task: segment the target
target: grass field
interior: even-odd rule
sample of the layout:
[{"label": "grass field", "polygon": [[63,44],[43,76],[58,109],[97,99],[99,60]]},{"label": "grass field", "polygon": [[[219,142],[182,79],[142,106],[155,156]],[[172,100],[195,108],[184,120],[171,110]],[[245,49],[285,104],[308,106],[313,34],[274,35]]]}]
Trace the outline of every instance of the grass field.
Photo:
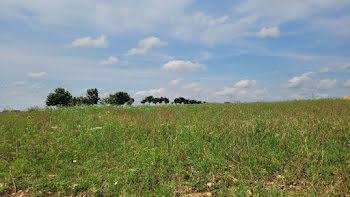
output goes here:
[{"label": "grass field", "polygon": [[74,195],[85,196],[251,196],[346,196],[350,194],[350,101],[326,99],[320,100],[294,101],[271,103],[247,103],[124,107],[104,106],[77,107],[0,113],[0,194],[9,195],[14,192],[40,196],[65,196]]}]

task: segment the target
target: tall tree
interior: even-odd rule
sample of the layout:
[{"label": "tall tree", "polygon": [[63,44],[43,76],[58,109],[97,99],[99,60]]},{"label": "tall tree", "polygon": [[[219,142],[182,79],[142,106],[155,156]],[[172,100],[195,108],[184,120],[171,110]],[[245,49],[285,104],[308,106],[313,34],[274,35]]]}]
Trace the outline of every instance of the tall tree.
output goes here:
[{"label": "tall tree", "polygon": [[122,105],[123,105],[129,101],[133,99],[134,98],[131,98],[129,94],[125,92],[118,92],[114,94],[110,94],[109,97],[105,98],[103,101],[103,103],[109,104]]},{"label": "tall tree", "polygon": [[87,104],[97,104],[100,99],[98,94],[98,90],[95,88],[93,89],[88,89],[86,94],[87,100]]},{"label": "tall tree", "polygon": [[63,88],[56,88],[54,91],[54,93],[51,93],[47,96],[46,103],[47,106],[66,106],[70,105],[70,102],[72,98],[72,96],[69,91],[67,91]]}]

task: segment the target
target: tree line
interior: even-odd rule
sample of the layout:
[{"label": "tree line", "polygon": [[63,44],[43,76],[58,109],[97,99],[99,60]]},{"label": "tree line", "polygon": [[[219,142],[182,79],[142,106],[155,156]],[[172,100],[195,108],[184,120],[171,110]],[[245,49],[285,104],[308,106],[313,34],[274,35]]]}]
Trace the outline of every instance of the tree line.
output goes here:
[{"label": "tree line", "polygon": [[[116,92],[115,94],[111,94],[107,97],[102,99],[99,96],[98,90],[96,88],[88,89],[85,96],[73,97],[69,91],[62,88],[56,88],[53,93],[49,94],[46,99],[46,106],[57,106],[59,107],[64,106],[68,106],[91,105],[98,104],[125,105],[132,105],[134,102],[134,98],[130,97],[129,93],[123,92]],[[171,101],[165,97],[159,97],[147,96],[140,102],[143,104],[148,103],[159,104],[163,103],[167,104]],[[180,96],[179,98],[175,98],[172,104],[197,104],[206,103],[201,101],[186,99]]]}]

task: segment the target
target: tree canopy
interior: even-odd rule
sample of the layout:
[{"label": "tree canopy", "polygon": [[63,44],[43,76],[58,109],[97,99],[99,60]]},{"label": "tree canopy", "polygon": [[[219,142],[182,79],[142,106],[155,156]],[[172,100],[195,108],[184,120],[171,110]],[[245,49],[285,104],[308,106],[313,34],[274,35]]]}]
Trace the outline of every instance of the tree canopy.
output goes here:
[{"label": "tree canopy", "polygon": [[151,96],[148,96],[144,98],[141,102],[143,104],[147,103],[151,103],[158,104],[156,103],[161,103],[165,102],[163,103],[167,104],[169,103],[169,99],[165,97],[161,97],[159,98]]},{"label": "tree canopy", "polygon": [[110,94],[107,98],[103,99],[103,103],[107,104],[124,105],[126,102],[129,106],[130,105],[134,102],[134,99],[130,97],[130,95],[128,93],[124,92],[118,92],[114,94]]},{"label": "tree canopy", "polygon": [[175,98],[173,102],[173,103],[178,104],[200,104],[203,102],[201,101],[186,99],[182,97],[177,97],[179,98]]},{"label": "tree canopy", "polygon": [[72,96],[69,91],[67,91],[63,88],[56,88],[54,91],[54,93],[51,93],[47,96],[46,103],[47,106],[66,106],[70,105],[70,104],[72,97]]},{"label": "tree canopy", "polygon": [[86,96],[87,98],[87,104],[97,104],[100,99],[98,94],[98,90],[95,88],[93,89],[88,89],[87,92]]}]

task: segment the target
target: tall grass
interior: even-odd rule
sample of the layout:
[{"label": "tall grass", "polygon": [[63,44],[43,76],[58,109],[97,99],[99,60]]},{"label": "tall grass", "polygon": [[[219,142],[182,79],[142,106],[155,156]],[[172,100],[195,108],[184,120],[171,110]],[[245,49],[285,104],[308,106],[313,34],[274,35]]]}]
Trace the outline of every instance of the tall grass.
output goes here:
[{"label": "tall grass", "polygon": [[126,107],[101,106],[79,107],[0,113],[0,194],[9,194],[21,190],[34,196],[63,195],[124,196],[172,196],[193,195],[242,196],[250,195],[271,196],[288,196],[292,195],[309,196],[349,196],[350,188],[349,176],[350,164],[350,102],[342,100],[329,100],[296,101],[273,103],[210,104],[194,105],[177,105]]}]

